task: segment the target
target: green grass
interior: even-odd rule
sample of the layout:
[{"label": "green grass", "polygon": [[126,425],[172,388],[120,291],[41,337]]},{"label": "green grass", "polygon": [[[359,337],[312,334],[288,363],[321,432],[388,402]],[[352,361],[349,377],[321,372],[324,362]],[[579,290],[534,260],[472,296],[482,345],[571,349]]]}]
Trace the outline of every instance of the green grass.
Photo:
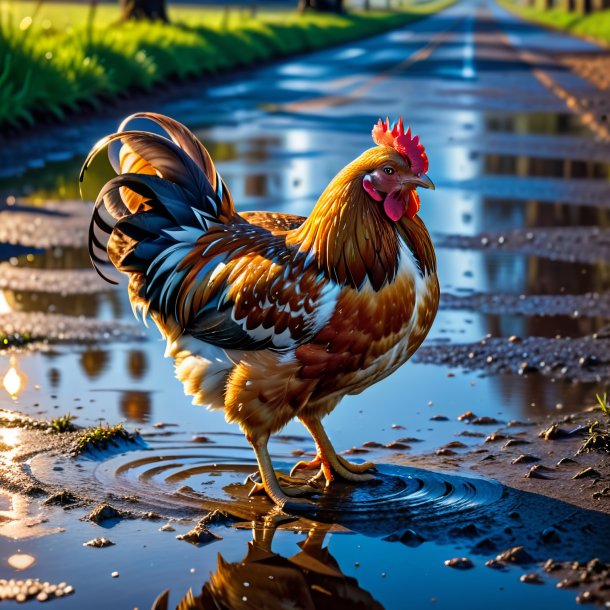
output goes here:
[{"label": "green grass", "polygon": [[101,424],[96,427],[87,429],[78,436],[74,444],[73,454],[78,455],[82,453],[97,450],[104,450],[111,446],[114,447],[118,446],[117,441],[123,440],[132,441],[135,437],[124,429],[122,422],[114,426]]},{"label": "green grass", "polygon": [[74,418],[71,414],[65,414],[67,415],[60,416],[56,418],[51,419],[50,426],[51,430],[57,433],[72,432],[76,431],[77,427],[71,422]]},{"label": "green grass", "polygon": [[117,5],[100,5],[93,13],[87,4],[0,1],[0,125],[20,127],[50,115],[62,120],[71,111],[84,106],[97,107],[107,99],[126,94],[134,90],[148,91],[163,81],[217,73],[275,58],[330,46],[376,34],[405,24],[448,6],[454,0],[435,0],[391,13],[373,12],[338,15],[310,14],[300,15],[292,11],[258,12],[254,18],[248,9],[220,10],[173,6],[170,12],[171,24],[142,22],[136,23],[120,23]]},{"label": "green grass", "polygon": [[601,11],[585,15],[569,12],[559,8],[543,9],[540,1],[533,6],[524,6],[512,0],[498,0],[499,4],[514,13],[526,19],[548,26],[564,30],[569,33],[588,38],[592,38],[605,45],[610,44],[610,10]]},{"label": "green grass", "polygon": [[583,443],[579,449],[578,454],[594,451],[599,451],[610,452],[610,405],[608,401],[608,397],[606,391],[602,395],[596,394],[597,401],[604,416],[601,422],[599,419],[589,422],[588,432]]}]

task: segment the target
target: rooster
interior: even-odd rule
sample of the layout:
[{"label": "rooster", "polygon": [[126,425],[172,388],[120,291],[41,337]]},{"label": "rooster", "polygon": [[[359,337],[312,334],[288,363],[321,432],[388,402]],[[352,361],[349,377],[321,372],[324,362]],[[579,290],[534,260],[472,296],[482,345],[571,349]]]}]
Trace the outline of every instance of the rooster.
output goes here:
[{"label": "rooster", "polygon": [[[90,226],[89,249],[94,267],[106,279],[99,266],[109,262],[128,276],[128,294],[136,315],[152,319],[166,341],[166,356],[174,358],[176,375],[195,404],[224,410],[227,421],[239,423],[255,453],[261,475],[256,489],[265,491],[277,506],[288,508],[311,502],[299,496],[331,483],[335,477],[354,482],[371,480],[373,463],[353,464],[336,453],[320,421],[348,394],[356,394],[391,374],[412,356],[427,335],[438,309],[439,294],[434,247],[424,224],[417,214],[421,203],[416,187],[435,188],[426,174],[429,162],[419,138],[404,129],[402,118],[393,128],[388,120],[375,124],[372,134],[375,145],[343,168],[324,190],[309,217],[263,212],[236,213],[233,199],[205,147],[185,126],[161,114],[139,113],[127,118],[116,133],[97,142],[84,164],[80,181],[96,155],[107,149],[116,175],[103,186],[96,200]],[[316,442],[316,459],[296,464],[290,477],[275,473],[267,448],[268,438],[297,416]],[[168,136],[126,128],[133,119],[147,119],[161,127]],[[302,469],[318,471],[308,482],[293,474]],[[111,154],[114,141],[120,144],[118,156]]]}]

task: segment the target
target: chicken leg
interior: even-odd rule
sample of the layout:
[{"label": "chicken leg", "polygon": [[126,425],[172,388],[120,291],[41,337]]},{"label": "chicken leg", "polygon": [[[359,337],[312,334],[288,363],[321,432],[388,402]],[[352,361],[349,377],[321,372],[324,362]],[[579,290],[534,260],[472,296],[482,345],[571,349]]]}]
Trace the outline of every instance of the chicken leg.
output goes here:
[{"label": "chicken leg", "polygon": [[262,483],[255,483],[251,494],[264,490],[275,504],[282,509],[303,508],[312,504],[308,499],[294,497],[308,493],[314,493],[319,491],[303,479],[290,478],[282,475],[282,480],[286,485],[282,487],[274,470],[267,446],[268,436],[248,438],[255,451]]},{"label": "chicken leg", "polygon": [[374,479],[373,475],[366,472],[375,469],[374,463],[368,462],[358,464],[352,463],[337,454],[326,433],[319,418],[313,417],[306,418],[299,418],[315,441],[317,449],[317,456],[311,462],[299,461],[291,470],[291,475],[301,469],[313,469],[320,468],[320,472],[313,478],[314,482],[319,478],[324,477],[327,486],[333,481],[335,474],[345,480],[353,482],[364,482]]}]

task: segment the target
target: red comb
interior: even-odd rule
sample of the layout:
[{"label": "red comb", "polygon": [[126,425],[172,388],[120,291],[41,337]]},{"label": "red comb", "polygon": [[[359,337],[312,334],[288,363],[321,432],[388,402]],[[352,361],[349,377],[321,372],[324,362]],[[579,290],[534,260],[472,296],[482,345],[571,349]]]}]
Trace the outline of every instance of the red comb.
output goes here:
[{"label": "red comb", "polygon": [[388,117],[384,123],[380,118],[377,124],[373,127],[372,134],[373,141],[379,145],[389,146],[394,148],[409,161],[412,171],[417,174],[425,173],[428,169],[428,159],[423,146],[419,140],[419,136],[412,137],[410,128],[405,132],[402,118],[401,116],[392,129]]}]

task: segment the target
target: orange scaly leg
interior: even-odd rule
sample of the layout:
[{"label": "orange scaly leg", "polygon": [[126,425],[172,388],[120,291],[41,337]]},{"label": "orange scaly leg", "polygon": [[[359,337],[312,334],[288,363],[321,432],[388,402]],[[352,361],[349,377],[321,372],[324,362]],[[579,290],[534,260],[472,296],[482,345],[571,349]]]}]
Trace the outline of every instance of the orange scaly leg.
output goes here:
[{"label": "orange scaly leg", "polygon": [[348,481],[355,482],[362,482],[372,480],[374,476],[365,472],[375,468],[373,463],[369,462],[358,464],[351,463],[336,453],[325,431],[319,418],[300,418],[302,423],[310,433],[316,443],[317,455],[311,462],[299,462],[293,467],[291,474],[300,469],[313,469],[319,466],[328,486],[334,479],[333,473]]},{"label": "orange scaly leg", "polygon": [[257,487],[264,489],[270,498],[277,506],[288,510],[302,506],[307,506],[312,504],[309,500],[293,497],[307,493],[311,493],[316,491],[316,489],[308,485],[306,481],[297,481],[295,485],[290,487],[281,487],[271,461],[267,448],[268,436],[262,437],[248,438],[254,450],[257,460],[262,481],[260,484],[255,484],[254,492],[258,491]]}]

